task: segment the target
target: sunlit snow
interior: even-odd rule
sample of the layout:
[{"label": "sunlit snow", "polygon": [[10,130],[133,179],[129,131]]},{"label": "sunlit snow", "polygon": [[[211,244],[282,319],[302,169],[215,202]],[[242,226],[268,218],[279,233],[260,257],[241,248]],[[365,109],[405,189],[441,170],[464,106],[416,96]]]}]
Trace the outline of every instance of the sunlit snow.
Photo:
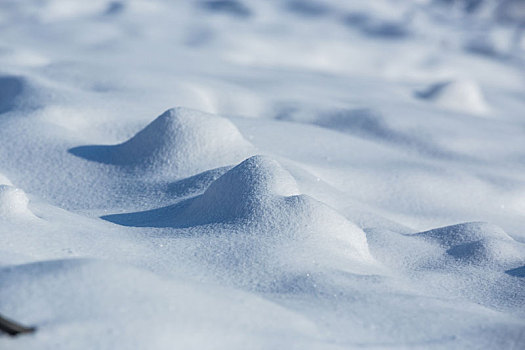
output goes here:
[{"label": "sunlit snow", "polygon": [[2,0],[0,10],[0,316],[37,330],[12,337],[0,332],[0,349],[501,349],[525,349],[525,2],[520,0],[210,0],[180,1],[158,0]]}]

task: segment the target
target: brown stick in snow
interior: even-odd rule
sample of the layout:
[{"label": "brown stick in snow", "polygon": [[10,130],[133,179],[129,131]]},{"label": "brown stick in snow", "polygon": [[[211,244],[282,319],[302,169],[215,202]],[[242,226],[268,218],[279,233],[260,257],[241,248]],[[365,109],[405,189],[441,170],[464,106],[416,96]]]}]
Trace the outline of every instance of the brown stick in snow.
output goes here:
[{"label": "brown stick in snow", "polygon": [[35,331],[36,328],[32,327],[26,327],[15,322],[5,318],[0,315],[0,332],[4,332],[12,336],[15,336],[22,333],[29,333]]}]

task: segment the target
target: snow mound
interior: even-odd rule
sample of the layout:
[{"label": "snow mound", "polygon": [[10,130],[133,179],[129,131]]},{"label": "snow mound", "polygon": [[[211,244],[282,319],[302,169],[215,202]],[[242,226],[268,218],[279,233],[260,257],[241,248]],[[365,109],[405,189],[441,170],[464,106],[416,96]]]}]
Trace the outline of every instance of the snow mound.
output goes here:
[{"label": "snow mound", "polygon": [[166,111],[125,143],[113,146],[87,146],[71,149],[72,153],[92,160],[146,170],[150,170],[156,174],[174,175],[178,177],[187,177],[206,170],[238,162],[251,154],[252,145],[246,141],[236,127],[227,119],[199,111],[178,107]]},{"label": "snow mound", "polygon": [[29,200],[23,190],[7,185],[0,185],[0,216],[5,218],[14,217],[32,216],[32,214],[28,207]]},{"label": "snow mound", "polygon": [[468,222],[439,228],[415,234],[400,234],[384,230],[373,230],[367,233],[367,237],[375,257],[390,265],[395,264],[404,265],[409,268],[449,269],[451,265],[478,266],[491,266],[502,272],[501,266],[513,266],[525,261],[525,245],[516,241],[508,235],[499,227],[490,223],[478,222]]},{"label": "snow mound", "polygon": [[525,256],[525,251],[523,245],[515,241],[509,236],[499,227],[492,224],[481,222],[469,222],[435,229],[417,234],[418,237],[437,242],[441,246],[446,249],[446,254],[460,261],[470,263],[495,265],[499,265],[522,260]]},{"label": "snow mound", "polygon": [[253,215],[269,206],[275,197],[298,195],[299,191],[294,178],[275,161],[264,156],[257,155],[247,159],[214,181],[202,196],[196,198],[188,210],[195,214],[200,212],[205,213],[209,216],[208,220],[215,221],[228,221],[234,218],[246,217]]},{"label": "snow mound", "polygon": [[372,255],[395,274],[401,272],[415,283],[420,284],[429,291],[445,297],[461,297],[486,306],[524,311],[523,307],[525,298],[522,276],[525,259],[525,245],[513,239],[497,226],[480,222],[469,222],[461,224],[438,228],[428,231],[412,234],[404,234],[381,229],[367,230],[367,237]]},{"label": "snow mound", "polygon": [[489,107],[479,86],[474,81],[466,80],[456,80],[432,85],[427,90],[417,93],[420,98],[431,101],[444,108],[460,112],[482,115],[489,111]]},{"label": "snow mound", "polygon": [[449,270],[453,266],[457,267],[461,266],[468,267],[478,266],[487,268],[491,267],[502,273],[504,267],[517,266],[525,261],[525,245],[514,240],[499,227],[495,225],[483,222],[469,222],[440,228],[414,234],[402,234],[381,230],[368,232],[367,238],[370,243],[372,251],[377,258],[390,265],[399,264],[412,269],[428,269]]},{"label": "snow mound", "polygon": [[[268,264],[268,255],[286,265],[309,264],[313,261],[346,261],[350,260],[368,263],[372,261],[368,248],[364,232],[333,209],[309,196],[300,194],[294,178],[275,161],[265,156],[258,155],[247,159],[215,180],[202,195],[171,206],[143,212],[105,216],[104,219],[123,225],[153,227],[197,228],[204,232],[214,232],[220,242],[209,244],[199,254],[214,256],[234,251],[245,264],[253,260],[262,265]],[[227,265],[231,263],[231,257],[224,257],[229,263],[221,262]],[[222,247],[222,252],[218,247],[225,243],[229,248]],[[218,250],[211,254],[210,250]]]},{"label": "snow mound", "polygon": [[375,263],[370,255],[364,232],[333,209],[309,196],[300,194],[294,178],[275,161],[265,156],[254,156],[237,165],[218,179],[200,196],[194,199],[188,207],[171,217],[185,226],[200,225],[205,230],[213,230],[216,236],[211,239],[205,237],[195,253],[200,261],[206,261],[215,269],[222,269],[219,275],[232,275],[235,283],[265,291],[283,291],[315,288],[314,280],[296,282],[322,266],[345,271],[360,271],[363,266],[369,267]]},{"label": "snow mound", "polygon": [[145,165],[157,170],[166,169],[180,176],[191,175],[201,171],[233,163],[244,157],[251,146],[243,137],[234,125],[226,119],[198,111],[182,108],[175,108],[166,111],[145,128],[125,143],[115,147],[115,157],[124,164],[134,164]]},{"label": "snow mound", "polygon": [[184,212],[185,217],[193,218],[193,222],[210,223],[231,223],[239,225],[243,231],[252,233],[258,236],[274,237],[281,245],[309,246],[314,251],[326,248],[328,254],[338,255],[341,246],[345,248],[342,256],[352,256],[367,260],[370,258],[365,235],[362,231],[333,209],[309,196],[300,194],[294,178],[275,161],[267,157],[258,155],[245,160],[212,183],[202,196],[197,197]]}]

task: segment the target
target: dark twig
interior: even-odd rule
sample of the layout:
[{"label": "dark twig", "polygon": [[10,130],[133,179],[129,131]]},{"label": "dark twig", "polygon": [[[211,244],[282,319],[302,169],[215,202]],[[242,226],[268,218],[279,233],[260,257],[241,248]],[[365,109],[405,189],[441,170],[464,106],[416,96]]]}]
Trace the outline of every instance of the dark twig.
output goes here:
[{"label": "dark twig", "polygon": [[12,336],[15,336],[22,333],[29,333],[35,331],[36,327],[26,327],[15,322],[7,319],[3,317],[0,314],[0,332],[4,332]]}]

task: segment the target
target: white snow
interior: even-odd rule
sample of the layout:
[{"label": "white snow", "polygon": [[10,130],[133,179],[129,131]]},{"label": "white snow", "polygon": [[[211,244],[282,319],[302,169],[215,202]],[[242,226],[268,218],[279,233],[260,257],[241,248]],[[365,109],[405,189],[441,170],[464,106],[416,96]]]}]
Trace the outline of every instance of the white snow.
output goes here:
[{"label": "white snow", "polygon": [[0,174],[0,185],[7,185],[12,186],[12,184],[8,178],[4,175]]},{"label": "white snow", "polygon": [[476,114],[484,114],[488,112],[489,108],[478,85],[474,82],[466,80],[461,80],[459,81],[455,81],[435,84],[425,91],[419,93],[420,97],[434,102],[443,107],[461,112],[464,112]]},{"label": "white snow", "polygon": [[0,333],[0,349],[376,349],[520,349],[525,347],[525,59],[522,1],[376,0],[372,1],[296,0],[109,1],[3,0],[0,6],[0,315],[38,329],[33,333],[10,337]]},{"label": "white snow", "polygon": [[158,117],[146,127],[126,142],[113,146],[87,146],[75,148],[70,151],[74,154],[92,160],[104,163],[133,167],[133,171],[150,171],[154,176],[168,174],[178,178],[184,178],[212,168],[228,165],[244,158],[249,154],[252,147],[243,137],[232,123],[226,119],[197,111],[179,107],[168,110]]},{"label": "white snow", "polygon": [[20,189],[7,185],[0,185],[0,215],[5,219],[27,216],[31,216],[31,213],[28,207],[29,200],[24,192]]}]

